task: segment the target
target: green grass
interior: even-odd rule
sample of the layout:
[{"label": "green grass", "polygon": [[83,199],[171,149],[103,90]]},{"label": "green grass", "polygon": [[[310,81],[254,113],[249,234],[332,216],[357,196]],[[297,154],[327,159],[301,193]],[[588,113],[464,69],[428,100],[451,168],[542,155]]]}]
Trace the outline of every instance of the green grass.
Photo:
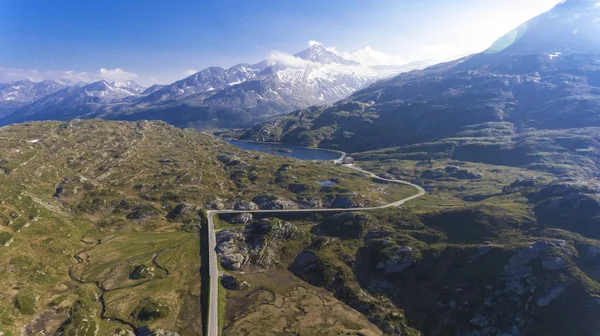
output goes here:
[{"label": "green grass", "polygon": [[36,310],[35,306],[36,306],[35,298],[31,295],[23,294],[25,293],[21,293],[14,297],[14,305],[15,307],[21,314],[26,315],[32,315],[34,314]]}]

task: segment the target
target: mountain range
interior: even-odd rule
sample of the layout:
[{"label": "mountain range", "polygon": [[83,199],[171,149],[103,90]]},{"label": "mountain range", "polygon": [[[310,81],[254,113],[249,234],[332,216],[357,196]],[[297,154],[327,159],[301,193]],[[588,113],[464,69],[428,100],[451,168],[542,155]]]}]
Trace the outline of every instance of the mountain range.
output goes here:
[{"label": "mountain range", "polygon": [[203,128],[212,126],[221,127],[243,126],[312,105],[330,104],[345,98],[357,90],[363,88],[379,79],[404,71],[424,67],[428,62],[413,63],[400,67],[368,67],[342,57],[328,50],[319,43],[292,56],[279,54],[256,64],[239,64],[227,69],[219,67],[210,67],[169,85],[155,85],[146,89],[134,82],[110,82],[104,80],[88,84],[69,85],[50,81],[35,83],[28,81],[1,85],[0,106],[4,111],[0,118],[0,124],[5,124],[35,120],[57,120],[99,117],[110,119],[137,120],[142,119],[157,119],[166,121],[177,126]]},{"label": "mountain range", "polygon": [[313,107],[297,111],[287,116],[256,127],[240,136],[246,140],[281,141],[308,146],[318,146],[344,149],[348,151],[362,151],[436,141],[441,139],[476,134],[489,135],[508,128],[511,134],[544,129],[567,129],[600,126],[600,7],[595,1],[571,0],[560,4],[548,12],[532,19],[501,38],[489,49],[479,54],[424,69],[405,73],[376,83],[329,107]]},{"label": "mountain range", "polygon": [[46,96],[50,95],[67,87],[67,83],[55,81],[51,81],[33,82],[26,79],[24,80],[17,81],[10,83],[0,83],[0,118],[15,111],[19,108],[36,101]]}]

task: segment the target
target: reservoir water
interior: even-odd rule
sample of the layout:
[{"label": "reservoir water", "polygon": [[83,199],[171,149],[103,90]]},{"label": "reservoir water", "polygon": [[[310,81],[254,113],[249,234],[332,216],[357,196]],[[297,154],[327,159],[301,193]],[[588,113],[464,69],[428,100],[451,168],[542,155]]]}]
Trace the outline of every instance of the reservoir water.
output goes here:
[{"label": "reservoir water", "polygon": [[315,160],[332,161],[340,158],[341,154],[325,150],[317,149],[313,149],[298,147],[282,144],[274,144],[260,143],[244,142],[232,140],[226,140],[231,144],[246,150],[257,151],[279,156],[289,157],[302,160]]}]

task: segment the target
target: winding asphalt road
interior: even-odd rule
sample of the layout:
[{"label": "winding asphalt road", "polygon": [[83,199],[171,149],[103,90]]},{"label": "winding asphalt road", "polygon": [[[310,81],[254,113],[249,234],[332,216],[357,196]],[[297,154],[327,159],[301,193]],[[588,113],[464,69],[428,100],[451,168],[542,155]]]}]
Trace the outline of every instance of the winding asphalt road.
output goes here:
[{"label": "winding asphalt road", "polygon": [[[207,333],[208,336],[219,336],[218,317],[218,306],[219,278],[218,259],[216,251],[216,236],[214,226],[214,216],[219,214],[264,213],[295,213],[308,212],[312,213],[331,212],[349,212],[375,210],[401,206],[406,202],[417,198],[425,194],[425,190],[421,187],[415,184],[406,181],[382,178],[355,165],[350,164],[343,166],[365,174],[372,178],[383,181],[411,186],[418,190],[417,194],[392,203],[377,207],[355,208],[338,208],[316,209],[271,210],[249,210],[245,211],[229,210],[213,210],[207,211],[207,215],[209,240],[209,262],[210,294]],[[342,154],[342,159],[345,155],[346,154]]]}]

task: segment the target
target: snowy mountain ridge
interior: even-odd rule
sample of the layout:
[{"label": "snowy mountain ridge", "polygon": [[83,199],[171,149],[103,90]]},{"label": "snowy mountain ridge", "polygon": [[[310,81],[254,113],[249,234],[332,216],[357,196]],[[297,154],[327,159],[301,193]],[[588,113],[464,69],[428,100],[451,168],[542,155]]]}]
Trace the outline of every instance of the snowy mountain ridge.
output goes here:
[{"label": "snowy mountain ridge", "polygon": [[[424,67],[430,63],[409,64],[403,67],[370,67],[351,60],[347,60],[319,44],[313,44],[307,49],[292,55],[274,52],[267,59],[255,64],[239,64],[228,68],[210,67],[169,85],[152,87],[147,89],[132,81],[123,82],[102,80],[87,84],[81,83],[69,86],[60,86],[43,96],[26,102],[8,116],[0,117],[0,124],[31,120],[100,117],[112,119],[162,119],[178,126],[205,127],[237,127],[263,120],[309,106],[330,104],[343,99],[374,82],[401,72]],[[4,99],[12,99],[8,94]]]}]

